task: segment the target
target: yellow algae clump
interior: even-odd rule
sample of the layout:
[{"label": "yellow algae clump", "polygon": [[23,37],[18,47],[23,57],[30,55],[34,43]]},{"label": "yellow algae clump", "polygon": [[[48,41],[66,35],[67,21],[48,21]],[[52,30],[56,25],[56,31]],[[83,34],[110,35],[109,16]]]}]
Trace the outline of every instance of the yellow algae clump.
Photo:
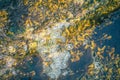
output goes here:
[{"label": "yellow algae clump", "polygon": [[89,75],[93,75],[94,73],[94,68],[95,68],[94,64],[90,64],[88,67],[88,73]]},{"label": "yellow algae clump", "polygon": [[107,39],[111,39],[112,37],[113,36],[108,36]]},{"label": "yellow algae clump", "polygon": [[90,46],[91,45],[85,45],[85,49],[88,49]]},{"label": "yellow algae clump", "polygon": [[35,76],[36,74],[36,72],[34,71],[32,71],[30,72],[31,76]]},{"label": "yellow algae clump", "polygon": [[77,40],[80,41],[84,41],[85,40],[84,37],[80,36],[77,36]]},{"label": "yellow algae clump", "polygon": [[91,64],[87,67],[93,69],[95,67],[94,64]]},{"label": "yellow algae clump", "polygon": [[108,40],[112,38],[113,37],[107,34],[104,34],[102,38],[100,38],[106,40],[104,39],[108,39]]},{"label": "yellow algae clump", "polygon": [[49,66],[49,62],[43,62],[44,67],[45,66]]},{"label": "yellow algae clump", "polygon": [[5,58],[6,62],[6,67],[10,68],[11,67],[14,65],[16,65],[16,60],[13,58],[9,56],[8,56]]},{"label": "yellow algae clump", "polygon": [[31,49],[35,49],[37,46],[37,42],[31,42],[29,45],[30,50]]},{"label": "yellow algae clump", "polygon": [[33,42],[35,41],[31,42],[30,42],[28,46],[29,48],[29,52],[33,54],[34,53],[36,52],[37,44],[37,42]]},{"label": "yellow algae clump", "polygon": [[83,56],[83,53],[80,51],[79,50],[75,51],[70,50],[70,54],[72,55],[71,60],[71,62],[75,62],[80,60],[81,56]]},{"label": "yellow algae clump", "polygon": [[106,47],[106,46],[101,47],[103,48],[98,47],[98,52],[96,53],[98,57],[99,56],[101,58],[103,58],[103,54]]},{"label": "yellow algae clump", "polygon": [[115,48],[112,48],[111,51],[108,52],[109,56],[112,56],[114,54],[115,50]]},{"label": "yellow algae clump", "polygon": [[64,0],[58,0],[58,2],[63,3],[66,1]]},{"label": "yellow algae clump", "polygon": [[23,0],[24,5],[28,5],[29,0]]},{"label": "yellow algae clump", "polygon": [[109,69],[105,66],[104,65],[104,70],[107,71]]},{"label": "yellow algae clump", "polygon": [[8,18],[8,16],[7,18],[8,14],[7,11],[3,10],[0,10],[0,28],[4,27],[6,25]]},{"label": "yellow algae clump", "polygon": [[102,52],[103,53],[106,47],[106,46],[101,47],[103,48],[98,47],[98,51]]},{"label": "yellow algae clump", "polygon": [[28,18],[25,22],[24,26],[25,25],[27,27],[31,27],[33,25],[32,21]]},{"label": "yellow algae clump", "polygon": [[75,62],[80,60],[80,57],[79,56],[74,54],[74,55],[71,56],[74,58],[71,58],[71,62]]},{"label": "yellow algae clump", "polygon": [[16,50],[13,46],[9,46],[8,49],[9,52],[12,53],[16,52]]},{"label": "yellow algae clump", "polygon": [[95,42],[93,41],[91,41],[91,49],[93,50],[96,46]]}]

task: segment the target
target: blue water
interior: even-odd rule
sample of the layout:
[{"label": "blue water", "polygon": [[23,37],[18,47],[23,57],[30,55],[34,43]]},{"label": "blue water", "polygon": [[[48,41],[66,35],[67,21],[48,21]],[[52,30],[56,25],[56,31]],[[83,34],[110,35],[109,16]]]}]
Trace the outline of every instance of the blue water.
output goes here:
[{"label": "blue water", "polygon": [[112,39],[108,40],[102,41],[102,43],[97,43],[101,45],[101,46],[105,45],[108,46],[116,48],[115,49],[115,53],[120,54],[120,17],[118,18],[117,19],[113,21],[113,23],[105,27],[101,30],[98,29],[97,31],[96,29],[97,35],[95,35],[96,39],[98,39],[102,36],[104,36],[102,34],[104,33],[109,35],[112,36]]},{"label": "blue water", "polygon": [[105,41],[104,45],[105,43],[105,45],[109,45],[113,47],[115,47],[115,53],[119,53],[120,55],[120,17],[116,20],[115,20],[113,24],[109,25],[109,26],[104,28],[102,31],[103,32],[104,32],[112,36],[112,39],[110,40]]}]

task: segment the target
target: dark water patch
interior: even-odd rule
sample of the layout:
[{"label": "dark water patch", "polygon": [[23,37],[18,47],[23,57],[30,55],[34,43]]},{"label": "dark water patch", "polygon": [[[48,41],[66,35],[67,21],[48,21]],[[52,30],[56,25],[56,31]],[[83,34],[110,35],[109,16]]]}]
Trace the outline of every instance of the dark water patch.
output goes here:
[{"label": "dark water patch", "polygon": [[6,26],[5,27],[6,30],[9,31],[13,32],[15,34],[20,34],[24,32],[25,31],[24,22],[27,17],[28,13],[28,6],[26,6],[23,4],[23,0],[0,0],[0,9],[2,10],[6,10],[8,14],[8,22]]},{"label": "dark water patch", "polygon": [[0,9],[4,9],[8,6],[10,6],[11,2],[11,0],[0,0]]},{"label": "dark water patch", "polygon": [[[29,57],[25,59],[22,63],[23,64],[19,64],[17,67],[17,68],[20,72],[19,71],[17,75],[12,77],[10,80],[15,80],[13,79],[17,80],[15,79],[20,80],[44,80],[43,76],[44,78],[44,76],[39,75],[41,74],[43,69],[42,68],[42,59],[38,56],[33,56],[32,55],[31,60],[29,60],[30,58]],[[34,77],[33,75],[32,77],[32,73],[30,72],[34,71],[35,73]],[[19,73],[22,72],[23,74],[21,74]],[[23,73],[24,74],[26,74],[24,77]]]},{"label": "dark water patch", "polygon": [[82,54],[84,54],[80,59],[80,60],[76,62],[70,63],[70,67],[69,65],[70,69],[75,73],[72,75],[67,74],[69,75],[67,76],[65,77],[67,78],[61,80],[75,80],[76,78],[80,78],[84,75],[87,70],[87,66],[92,63],[92,60],[91,53],[90,49],[88,49]]},{"label": "dark water patch", "polygon": [[[113,39],[107,40],[102,40],[97,42],[98,45],[101,46],[105,46],[103,45],[114,47],[115,49],[115,53],[120,53],[120,48],[119,50],[120,46],[120,17],[116,18],[118,19],[113,19],[112,23],[113,21],[113,23],[105,27],[101,30],[100,31],[98,27],[95,31],[98,33],[92,36],[96,39],[95,42],[98,38],[99,40],[102,36],[103,38],[103,33],[107,34],[113,37],[111,38]],[[100,27],[103,27],[104,25],[103,26],[101,25]],[[115,18],[117,17],[112,17]],[[116,13],[115,15],[117,15]],[[119,12],[120,12],[120,11],[119,10]]]}]

